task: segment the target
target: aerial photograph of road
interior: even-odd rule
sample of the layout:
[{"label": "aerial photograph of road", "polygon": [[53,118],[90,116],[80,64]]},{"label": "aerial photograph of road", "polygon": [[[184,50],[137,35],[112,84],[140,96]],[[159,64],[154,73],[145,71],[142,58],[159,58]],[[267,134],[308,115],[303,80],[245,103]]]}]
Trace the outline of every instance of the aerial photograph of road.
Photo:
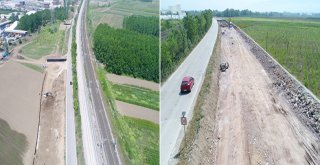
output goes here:
[{"label": "aerial photograph of road", "polygon": [[159,164],[159,82],[160,78],[159,71],[159,0],[51,0],[47,1],[21,0],[0,1],[0,71],[1,75],[0,114],[0,164],[50,164],[54,165],[101,164],[113,165],[130,164]]},{"label": "aerial photograph of road", "polygon": [[228,0],[219,2],[204,0],[200,3],[189,0],[183,1],[176,1],[162,0],[160,8],[161,34],[161,77],[160,100],[161,109],[160,122],[160,164],[215,164],[219,165],[250,164],[320,164],[320,100],[320,67],[319,41],[320,18],[318,2],[310,0],[302,4],[295,0],[290,2],[269,0],[263,1],[255,1],[251,0],[241,1]]},{"label": "aerial photograph of road", "polygon": [[186,165],[320,165],[320,3],[315,0],[300,1],[296,0],[226,0],[222,1],[204,0],[6,0],[0,1],[0,165]]}]

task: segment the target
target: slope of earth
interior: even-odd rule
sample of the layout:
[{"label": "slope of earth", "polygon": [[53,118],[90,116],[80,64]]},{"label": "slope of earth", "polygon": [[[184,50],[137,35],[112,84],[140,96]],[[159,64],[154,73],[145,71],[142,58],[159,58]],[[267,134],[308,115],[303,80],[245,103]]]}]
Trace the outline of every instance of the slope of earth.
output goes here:
[{"label": "slope of earth", "polygon": [[[37,134],[40,104],[40,99],[41,85],[43,81],[44,74],[33,70],[14,61],[9,60],[9,61],[5,63],[0,66],[1,83],[0,88],[0,118],[6,121],[10,125],[11,129],[22,134],[26,137],[27,147],[25,154],[24,152],[23,164],[32,164],[34,151],[37,138]],[[19,147],[23,150],[25,144],[22,143]],[[21,150],[18,147],[17,150]],[[2,150],[1,146],[0,150]],[[15,159],[19,159],[18,157]]]},{"label": "slope of earth", "polygon": [[[65,72],[62,72],[57,78],[52,80],[48,76],[46,79],[46,83],[47,87],[50,83],[53,86],[49,88],[44,87],[44,92],[51,92],[53,95],[42,99],[41,116],[40,125],[40,129],[38,145],[35,160],[35,164],[53,164],[57,165],[59,164],[64,165],[64,146],[65,140],[64,142],[65,134],[65,113],[64,109],[65,103]],[[55,72],[51,71],[51,75]]]},{"label": "slope of earth", "polygon": [[248,46],[240,36],[234,29],[223,29],[225,33],[222,38],[222,61],[228,61],[230,65],[229,69],[220,75],[220,88],[216,121],[215,133],[217,140],[215,156],[215,162],[219,164],[306,164],[312,162],[316,164],[319,163],[319,153],[318,138],[307,129],[297,118],[290,108],[287,102],[272,89],[272,82],[261,65],[251,52]]},{"label": "slope of earth", "polygon": [[[222,28],[223,34],[221,40],[221,62],[227,62],[231,65],[226,72],[221,72],[219,80],[219,90],[217,108],[214,118],[212,115],[204,115],[204,122],[201,123],[199,133],[188,160],[193,164],[294,164],[319,164],[320,160],[319,149],[320,149],[318,137],[298,119],[288,102],[283,95],[274,89],[272,81],[263,67],[250,50],[251,47],[247,44],[237,31],[233,29]],[[206,99],[205,105],[210,105],[211,99]],[[209,97],[216,98],[215,93]],[[201,155],[201,160],[198,156]]]}]

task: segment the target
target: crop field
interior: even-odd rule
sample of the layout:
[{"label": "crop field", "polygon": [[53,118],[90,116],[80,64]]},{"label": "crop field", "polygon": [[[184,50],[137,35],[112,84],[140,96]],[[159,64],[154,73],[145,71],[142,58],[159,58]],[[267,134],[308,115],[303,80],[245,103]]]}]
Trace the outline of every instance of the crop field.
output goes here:
[{"label": "crop field", "polygon": [[[53,26],[49,25],[43,28],[33,41],[25,46],[21,49],[23,55],[33,59],[39,59],[44,56],[52,54],[59,46],[61,42],[64,43],[63,38],[64,40],[64,32],[63,30],[59,30],[59,26],[60,22],[56,22]],[[53,33],[50,32],[50,29],[56,29],[57,31]]]},{"label": "crop field", "polygon": [[23,155],[27,148],[28,142],[27,144],[26,136],[11,129],[8,123],[4,120],[0,119],[0,147],[1,145],[0,156],[1,164],[17,164],[15,165],[23,164]]},{"label": "crop field", "polygon": [[129,103],[145,107],[159,111],[159,92],[139,87],[129,85],[125,85],[113,84],[112,87],[112,91],[115,97],[115,99]]},{"label": "crop field", "polygon": [[159,140],[159,125],[148,121],[127,117],[123,116],[117,111],[114,98],[113,97],[112,85],[108,82],[105,76],[106,72],[103,67],[97,67],[97,73],[101,87],[105,96],[106,102],[110,107],[110,111],[106,112],[110,114],[112,124],[115,128],[115,132],[117,136],[120,148],[123,154],[125,164],[159,164]]},{"label": "crop field", "polygon": [[284,19],[272,18],[274,19],[266,18],[232,18],[232,21],[249,35],[270,54],[283,66],[301,82],[316,95],[320,97],[320,48],[320,19]]},{"label": "crop field", "polygon": [[112,27],[117,28],[122,28],[123,20],[125,17],[133,15],[150,16],[158,16],[159,11],[158,6],[159,8],[159,0],[154,0],[151,2],[145,2],[138,0],[116,0],[112,3],[110,5],[106,4],[102,4],[106,2],[107,1],[101,0],[97,0],[93,2],[95,3],[90,3],[88,15],[91,17],[91,23],[94,29],[96,28],[98,24],[102,23],[106,23]]},{"label": "crop field", "polygon": [[145,161],[141,164],[147,164],[152,165],[159,164],[159,125],[148,121],[132,118],[128,117],[124,117],[125,120],[128,124],[133,133],[133,135],[132,135],[136,140],[139,152],[142,153],[143,158],[141,158]]}]

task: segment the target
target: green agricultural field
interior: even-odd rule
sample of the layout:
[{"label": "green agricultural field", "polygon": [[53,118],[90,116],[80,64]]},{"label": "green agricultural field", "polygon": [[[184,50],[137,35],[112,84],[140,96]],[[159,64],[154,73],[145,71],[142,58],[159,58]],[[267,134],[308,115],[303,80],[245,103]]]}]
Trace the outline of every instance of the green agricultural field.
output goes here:
[{"label": "green agricultural field", "polygon": [[131,136],[136,139],[136,142],[138,147],[138,151],[142,154],[144,162],[140,164],[144,164],[153,165],[159,164],[159,125],[148,121],[132,118],[128,117],[124,117],[125,120],[128,124],[133,133],[135,133]]},{"label": "green agricultural field", "polygon": [[14,164],[18,165],[23,164],[23,157],[28,145],[27,143],[26,136],[11,129],[7,122],[1,119],[0,120],[0,149],[0,156],[1,164]]},{"label": "green agricultural field", "polygon": [[105,76],[105,70],[101,67],[97,67],[97,73],[103,92],[105,96],[106,102],[109,106],[110,110],[106,112],[111,116],[111,120],[120,148],[122,152],[125,164],[150,164],[155,165],[159,164],[159,125],[147,121],[123,116],[117,111],[112,92],[112,86],[107,80]]},{"label": "green agricultural field", "polygon": [[320,20],[312,19],[292,19],[248,18],[232,18],[232,22],[234,23],[242,29],[258,43],[292,74],[296,77],[309,89],[316,95],[320,96],[320,46]]},{"label": "green agricultural field", "polygon": [[[34,38],[32,42],[28,44],[21,49],[23,55],[33,59],[39,59],[44,56],[49,55],[55,52],[59,46],[60,45],[61,46],[60,42],[64,43],[64,32],[63,30],[59,30],[59,26],[60,22],[58,22],[53,25],[48,25],[45,27],[43,27],[39,35]],[[56,29],[57,31],[53,33],[50,32],[50,29]]]},{"label": "green agricultural field", "polygon": [[89,23],[94,27],[91,28],[95,29],[99,23],[106,23],[112,27],[117,28],[122,28],[123,26],[123,19],[128,16],[134,15],[149,16],[158,16],[159,12],[159,0],[154,0],[151,2],[144,2],[140,0],[116,0],[109,5],[103,3],[107,2],[103,0],[100,0],[90,3],[89,7],[89,11],[88,14],[90,18],[91,19]]},{"label": "green agricultural field", "polygon": [[138,87],[129,85],[125,85],[113,84],[112,87],[112,91],[115,97],[115,99],[129,103],[145,107],[155,110],[159,111],[159,92],[150,90],[148,89]]},{"label": "green agricultural field", "polygon": [[20,63],[23,65],[34,70],[42,73],[43,72],[43,68],[40,66],[34,64],[26,63]]}]

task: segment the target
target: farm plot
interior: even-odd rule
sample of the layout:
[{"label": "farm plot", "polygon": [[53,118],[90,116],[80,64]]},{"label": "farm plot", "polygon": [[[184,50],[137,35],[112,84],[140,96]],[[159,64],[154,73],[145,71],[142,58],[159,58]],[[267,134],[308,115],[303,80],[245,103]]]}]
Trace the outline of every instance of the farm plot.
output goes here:
[{"label": "farm plot", "polygon": [[320,48],[320,30],[319,32],[320,24],[320,20],[298,19],[281,19],[259,18],[233,18],[232,21],[234,23],[242,29],[249,35],[261,46],[269,53],[282,65],[309,89],[316,95],[320,97]]}]

